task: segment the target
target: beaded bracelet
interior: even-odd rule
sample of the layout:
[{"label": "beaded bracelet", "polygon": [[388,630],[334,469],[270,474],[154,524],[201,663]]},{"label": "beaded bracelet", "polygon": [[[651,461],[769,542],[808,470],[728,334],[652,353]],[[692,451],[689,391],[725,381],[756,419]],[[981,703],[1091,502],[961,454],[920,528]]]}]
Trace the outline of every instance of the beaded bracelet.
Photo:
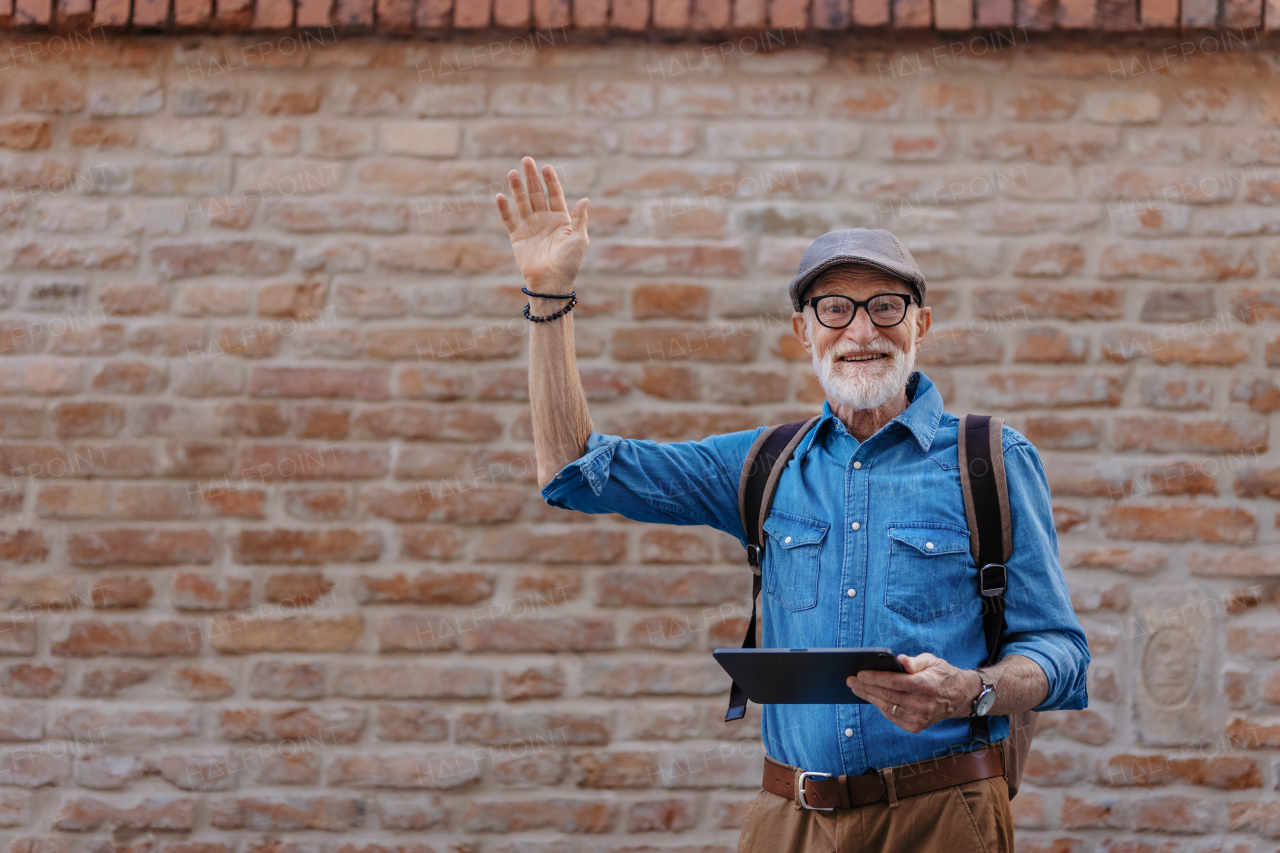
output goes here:
[{"label": "beaded bracelet", "polygon": [[523,312],[525,318],[533,322],[545,322],[560,318],[570,312],[577,303],[576,295],[576,291],[567,296],[569,300],[564,308],[550,315],[542,316],[533,316],[530,311],[530,304],[526,303]]},{"label": "beaded bracelet", "polygon": [[526,287],[522,287],[522,292],[527,295],[533,297],[555,299],[568,299],[573,298],[576,293],[576,290],[567,295],[557,294],[545,294],[532,292]]}]

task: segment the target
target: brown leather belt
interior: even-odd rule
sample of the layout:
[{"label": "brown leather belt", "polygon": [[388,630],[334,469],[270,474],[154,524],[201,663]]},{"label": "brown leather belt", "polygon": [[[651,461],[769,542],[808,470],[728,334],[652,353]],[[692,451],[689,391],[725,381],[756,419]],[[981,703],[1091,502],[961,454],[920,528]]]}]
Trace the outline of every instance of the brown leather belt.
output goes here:
[{"label": "brown leather belt", "polygon": [[983,779],[1004,776],[1005,770],[1003,742],[994,746],[966,753],[950,754],[944,757],[885,769],[873,774],[833,777],[829,774],[805,771],[777,761],[766,754],[762,786],[766,791],[794,800],[797,808],[825,810],[856,807],[887,801],[895,808],[898,799],[931,792]]}]

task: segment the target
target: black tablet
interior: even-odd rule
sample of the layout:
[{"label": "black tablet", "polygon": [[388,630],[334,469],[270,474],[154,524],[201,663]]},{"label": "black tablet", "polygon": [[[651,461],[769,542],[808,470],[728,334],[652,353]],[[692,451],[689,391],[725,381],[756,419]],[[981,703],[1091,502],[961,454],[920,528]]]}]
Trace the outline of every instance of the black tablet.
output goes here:
[{"label": "black tablet", "polygon": [[840,648],[794,649],[723,648],[713,650],[713,656],[753,702],[760,704],[867,704],[864,700],[855,695],[846,684],[847,677],[863,670],[905,672],[891,650],[886,648]]}]

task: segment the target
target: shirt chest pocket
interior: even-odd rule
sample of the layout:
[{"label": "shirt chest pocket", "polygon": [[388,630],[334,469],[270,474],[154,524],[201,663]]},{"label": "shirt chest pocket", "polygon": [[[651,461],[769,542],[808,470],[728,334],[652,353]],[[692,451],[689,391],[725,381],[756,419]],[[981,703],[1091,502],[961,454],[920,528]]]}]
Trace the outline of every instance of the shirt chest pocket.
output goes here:
[{"label": "shirt chest pocket", "polygon": [[927,622],[948,615],[961,605],[966,594],[977,596],[976,586],[970,591],[963,583],[970,573],[969,536],[967,531],[953,525],[920,522],[891,525],[888,530],[889,544],[886,596],[886,607],[917,622]]},{"label": "shirt chest pocket", "polygon": [[789,610],[798,611],[813,608],[817,602],[821,548],[830,525],[819,520],[773,511],[764,522],[764,530],[767,536],[766,549],[766,592]]}]

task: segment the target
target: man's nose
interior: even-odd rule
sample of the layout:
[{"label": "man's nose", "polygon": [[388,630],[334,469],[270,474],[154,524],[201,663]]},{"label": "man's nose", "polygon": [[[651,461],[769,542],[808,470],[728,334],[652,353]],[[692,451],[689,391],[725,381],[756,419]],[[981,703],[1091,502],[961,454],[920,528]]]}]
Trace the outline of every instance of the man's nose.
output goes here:
[{"label": "man's nose", "polygon": [[880,329],[871,322],[865,306],[860,306],[852,322],[845,328],[843,337],[857,344],[869,343],[880,335]]}]

